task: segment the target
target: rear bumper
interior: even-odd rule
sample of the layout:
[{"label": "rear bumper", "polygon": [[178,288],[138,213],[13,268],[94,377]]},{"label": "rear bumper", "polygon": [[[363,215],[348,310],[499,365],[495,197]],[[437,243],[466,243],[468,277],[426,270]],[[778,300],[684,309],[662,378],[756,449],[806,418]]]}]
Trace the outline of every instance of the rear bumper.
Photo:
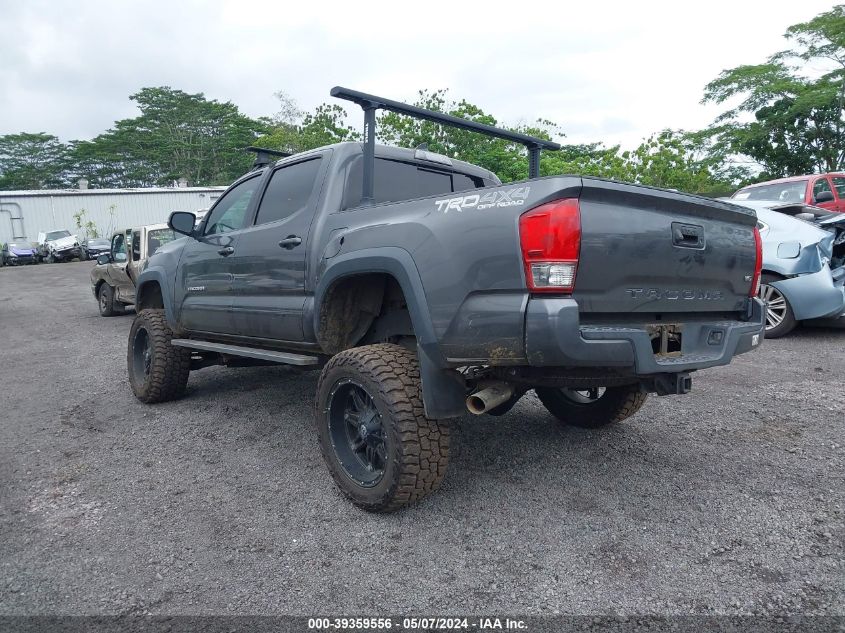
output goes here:
[{"label": "rear bumper", "polygon": [[638,375],[687,372],[703,368],[728,364],[734,356],[755,349],[763,339],[764,321],[762,303],[756,299],[752,300],[752,314],[748,321],[706,320],[699,314],[682,323],[682,347],[678,355],[656,356],[653,350],[651,337],[644,324],[621,324],[591,325],[581,324],[577,301],[570,298],[532,298],[527,306],[525,332],[526,352],[529,365],[565,367],[610,367]]},{"label": "rear bumper", "polygon": [[840,267],[832,271],[826,263],[819,272],[813,273],[771,282],[787,299],[797,320],[802,320],[820,318],[835,318],[845,313],[845,267]]}]

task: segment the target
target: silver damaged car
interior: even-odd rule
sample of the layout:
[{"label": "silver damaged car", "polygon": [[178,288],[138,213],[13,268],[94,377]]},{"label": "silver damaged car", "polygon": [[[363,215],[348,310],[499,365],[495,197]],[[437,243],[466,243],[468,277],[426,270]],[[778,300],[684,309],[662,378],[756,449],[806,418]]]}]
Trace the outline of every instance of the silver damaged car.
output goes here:
[{"label": "silver damaged car", "polygon": [[730,200],[735,204],[752,208],[756,211],[763,249],[763,262],[760,295],[767,305],[765,337],[776,338],[787,335],[802,321],[824,320],[825,324],[845,326],[845,214],[835,213],[816,207],[794,203]]}]

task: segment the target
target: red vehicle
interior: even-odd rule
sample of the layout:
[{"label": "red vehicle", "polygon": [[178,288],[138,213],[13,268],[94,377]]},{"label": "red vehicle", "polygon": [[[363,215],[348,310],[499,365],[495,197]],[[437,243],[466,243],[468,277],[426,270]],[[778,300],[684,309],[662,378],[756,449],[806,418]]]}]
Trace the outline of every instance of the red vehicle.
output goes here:
[{"label": "red vehicle", "polygon": [[845,212],[845,173],[832,173],[790,177],[758,183],[744,187],[733,194],[731,198],[739,200],[760,200],[803,203],[823,208],[835,212]]}]

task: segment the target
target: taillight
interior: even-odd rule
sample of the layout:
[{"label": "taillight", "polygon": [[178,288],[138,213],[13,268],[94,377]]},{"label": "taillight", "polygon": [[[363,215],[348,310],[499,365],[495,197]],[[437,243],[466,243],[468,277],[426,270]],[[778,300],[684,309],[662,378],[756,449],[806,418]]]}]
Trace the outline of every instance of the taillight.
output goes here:
[{"label": "taillight", "polygon": [[755,269],[749,293],[749,296],[754,297],[758,295],[760,290],[762,263],[763,258],[762,253],[762,241],[759,229],[756,225],[753,230],[755,242]]},{"label": "taillight", "polygon": [[520,241],[528,288],[534,292],[571,292],[574,286],[580,247],[581,235],[580,214],[578,198],[571,198],[549,202],[527,212],[520,217],[519,224]]}]

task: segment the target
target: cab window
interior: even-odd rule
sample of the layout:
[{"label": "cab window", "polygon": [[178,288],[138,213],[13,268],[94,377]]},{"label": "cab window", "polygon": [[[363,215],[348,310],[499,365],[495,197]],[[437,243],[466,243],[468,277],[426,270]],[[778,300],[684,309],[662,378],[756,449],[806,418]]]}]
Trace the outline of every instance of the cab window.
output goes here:
[{"label": "cab window", "polygon": [[[482,179],[463,174],[427,168],[417,164],[388,159],[376,158],[374,174],[374,203],[395,202],[477,188],[486,186]],[[343,208],[352,208],[360,205],[363,180],[363,159],[355,160],[349,169],[345,190]]]},{"label": "cab window", "polygon": [[816,180],[813,189],[813,199],[817,198],[820,193],[828,192],[832,194],[832,190],[827,178],[820,178]]},{"label": "cab window", "polygon": [[147,247],[147,253],[148,257],[153,255],[160,247],[176,239],[176,235],[172,229],[156,229],[148,232]]},{"label": "cab window", "polygon": [[837,196],[841,199],[845,199],[845,177],[832,177],[833,185],[836,190]]},{"label": "cab window", "polygon": [[141,257],[141,248],[140,232],[132,232],[132,257],[133,261],[139,261]]},{"label": "cab window", "polygon": [[247,219],[246,215],[251,201],[257,189],[260,179],[256,176],[237,185],[228,191],[217,203],[209,213],[205,226],[204,235],[222,234],[243,228]]},{"label": "cab window", "polygon": [[118,263],[127,261],[126,244],[126,240],[124,234],[118,234],[113,237],[111,252],[113,261]]},{"label": "cab window", "polygon": [[273,173],[261,200],[258,210],[255,224],[263,224],[282,220],[300,211],[306,207],[314,190],[321,163],[321,158],[315,158],[276,169]]}]

